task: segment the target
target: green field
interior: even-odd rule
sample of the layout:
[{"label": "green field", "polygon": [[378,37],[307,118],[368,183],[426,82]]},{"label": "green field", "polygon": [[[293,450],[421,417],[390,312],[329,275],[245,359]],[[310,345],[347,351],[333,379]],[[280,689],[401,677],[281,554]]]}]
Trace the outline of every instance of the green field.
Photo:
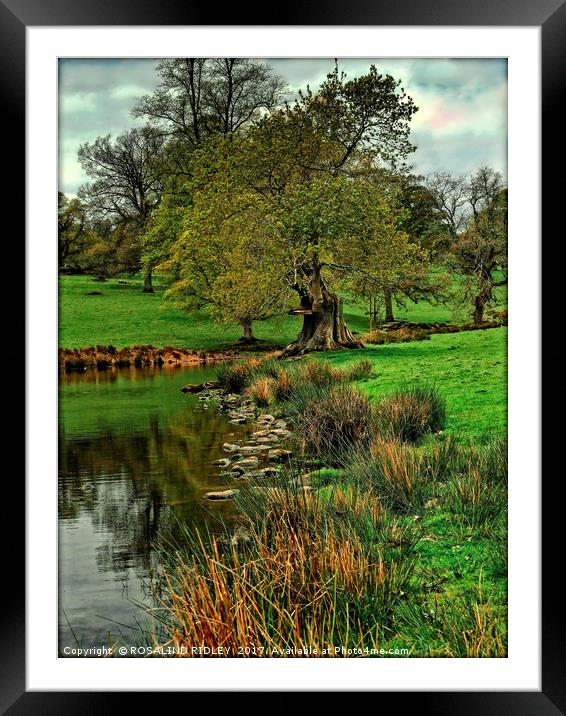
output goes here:
[{"label": "green field", "polygon": [[[157,347],[171,345],[180,348],[209,350],[229,345],[242,336],[240,327],[214,324],[206,313],[201,311],[185,312],[163,302],[161,288],[157,279],[155,294],[141,293],[142,279],[137,277],[124,279],[113,278],[101,283],[88,276],[61,276],[59,280],[59,345],[64,348],[75,348],[96,345],[113,345],[118,348],[139,344],[151,344]],[[270,342],[275,346],[287,345],[299,331],[301,323],[300,318],[284,315],[254,324],[254,332],[257,338]],[[397,318],[415,321],[454,321],[450,307],[433,306],[426,302],[415,304],[409,302],[405,310],[400,308],[395,311]],[[355,333],[362,334],[368,331],[368,320],[363,307],[346,303],[344,311],[346,322]],[[94,291],[100,291],[102,295],[85,295]],[[127,280],[128,284],[120,284],[118,280]]]}]

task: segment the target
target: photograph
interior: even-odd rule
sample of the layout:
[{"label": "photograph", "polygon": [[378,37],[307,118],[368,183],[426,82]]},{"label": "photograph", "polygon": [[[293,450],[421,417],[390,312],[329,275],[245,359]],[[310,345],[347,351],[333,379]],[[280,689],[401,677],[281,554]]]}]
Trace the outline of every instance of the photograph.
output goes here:
[{"label": "photograph", "polygon": [[508,658],[507,143],[508,62],[506,57],[62,57],[58,58],[58,657],[64,658],[310,658],[497,659]]}]

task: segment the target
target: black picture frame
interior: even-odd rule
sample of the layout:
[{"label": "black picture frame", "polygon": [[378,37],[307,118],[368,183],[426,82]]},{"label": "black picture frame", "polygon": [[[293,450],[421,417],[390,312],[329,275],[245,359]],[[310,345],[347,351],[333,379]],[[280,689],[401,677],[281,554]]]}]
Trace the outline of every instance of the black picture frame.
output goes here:
[{"label": "black picture frame", "polygon": [[[519,26],[541,26],[542,46],[542,96],[543,228],[552,226],[562,203],[558,196],[561,186],[552,172],[560,153],[559,124],[563,119],[558,106],[566,64],[566,1],[562,0],[400,0],[392,4],[381,1],[353,0],[345,3],[327,2],[286,3],[276,7],[271,17],[260,15],[253,6],[235,5],[221,9],[222,25],[304,25]],[[0,0],[0,91],[3,118],[13,140],[5,143],[4,161],[11,171],[3,173],[5,207],[20,220],[25,216],[24,183],[25,119],[25,32],[27,26],[135,25],[218,25],[218,8],[179,0],[156,3],[149,0],[97,0]],[[463,716],[499,714],[541,716],[566,713],[566,681],[564,677],[566,620],[561,616],[563,601],[551,568],[554,562],[553,548],[562,545],[560,503],[545,493],[543,500],[543,536],[542,690],[538,692],[400,692],[379,694],[379,707],[395,709],[397,713],[425,712]],[[0,615],[0,711],[15,716],[21,714],[63,714],[115,712],[131,694],[62,692],[26,692],[25,687],[25,555],[21,549],[25,543],[24,520],[24,480],[15,495],[22,512],[4,516],[3,525],[12,534],[3,555],[10,588],[2,590],[5,603]],[[144,708],[152,709],[153,695],[144,694]]]}]

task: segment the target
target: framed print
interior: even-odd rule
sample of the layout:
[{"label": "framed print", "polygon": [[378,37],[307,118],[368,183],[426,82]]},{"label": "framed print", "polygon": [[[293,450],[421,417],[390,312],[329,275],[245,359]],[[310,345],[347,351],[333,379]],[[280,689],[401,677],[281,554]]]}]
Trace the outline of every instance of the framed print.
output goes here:
[{"label": "framed print", "polygon": [[[26,581],[26,605],[13,596],[4,613],[3,707],[10,713],[78,711],[84,698],[103,709],[108,691],[380,691],[440,713],[558,713],[565,708],[560,615],[552,588],[541,591],[542,541],[551,556],[557,523],[541,496],[540,367],[541,158],[558,119],[564,10],[558,2],[526,8],[493,3],[484,13],[461,5],[328,8],[301,14],[300,25],[260,23],[226,15],[226,25],[209,25],[199,12],[116,4],[111,13],[94,6],[1,4],[6,110],[26,122],[27,450],[25,555],[13,553],[12,580]],[[545,217],[555,210],[557,185],[545,179]]]}]

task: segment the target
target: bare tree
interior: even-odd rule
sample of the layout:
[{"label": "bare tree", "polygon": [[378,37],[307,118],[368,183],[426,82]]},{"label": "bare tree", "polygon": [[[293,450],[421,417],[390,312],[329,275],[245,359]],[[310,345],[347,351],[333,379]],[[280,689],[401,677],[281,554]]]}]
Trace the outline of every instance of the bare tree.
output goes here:
[{"label": "bare tree", "polygon": [[464,277],[466,296],[473,301],[473,321],[478,324],[483,322],[485,307],[494,300],[494,288],[507,284],[507,190],[504,185],[500,174],[489,167],[481,167],[471,178],[467,186],[468,220],[465,230],[455,238],[452,249],[455,270]]},{"label": "bare tree", "polygon": [[467,213],[469,194],[467,179],[463,176],[453,176],[447,172],[435,172],[427,177],[425,185],[435,198],[444,224],[451,235],[456,236],[463,228],[467,221]]},{"label": "bare tree", "polygon": [[[79,160],[86,174],[94,180],[91,184],[80,188],[79,195],[87,204],[94,215],[110,219],[117,225],[127,226],[136,235],[141,235],[152,212],[158,205],[161,198],[165,176],[165,140],[161,132],[149,126],[127,130],[113,141],[109,135],[97,138],[92,144],[86,143],[81,146],[78,154]],[[153,292],[151,270],[144,277],[144,292]]]},{"label": "bare tree", "polygon": [[451,237],[449,260],[451,268],[463,277],[465,297],[473,304],[473,319],[475,323],[483,323],[485,307],[494,299],[493,289],[507,283],[507,192],[500,173],[487,166],[478,169],[470,178],[454,177],[447,173],[437,173],[430,176],[426,184],[436,196],[442,214],[443,222]]},{"label": "bare tree", "polygon": [[249,122],[263,110],[273,109],[281,100],[286,87],[285,82],[266,64],[253,59],[233,58],[178,58],[162,60],[157,67],[161,82],[153,93],[142,97],[132,111],[133,117],[145,117],[153,124],[169,135],[182,138],[192,147],[198,146],[205,138],[212,135],[233,133]]}]

